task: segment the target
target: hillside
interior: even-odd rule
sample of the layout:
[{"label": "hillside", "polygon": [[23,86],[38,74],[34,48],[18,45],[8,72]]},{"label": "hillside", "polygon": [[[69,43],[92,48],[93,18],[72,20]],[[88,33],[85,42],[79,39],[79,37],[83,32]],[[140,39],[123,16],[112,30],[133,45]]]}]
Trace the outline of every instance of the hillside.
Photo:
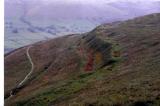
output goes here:
[{"label": "hillside", "polygon": [[65,36],[45,41],[43,41],[17,49],[14,51],[5,55],[5,106],[47,106],[45,105],[53,106],[125,106],[160,106],[160,29],[160,14],[157,13],[122,22],[115,22],[108,24],[104,24],[99,26],[90,32],[82,34],[77,34]]}]

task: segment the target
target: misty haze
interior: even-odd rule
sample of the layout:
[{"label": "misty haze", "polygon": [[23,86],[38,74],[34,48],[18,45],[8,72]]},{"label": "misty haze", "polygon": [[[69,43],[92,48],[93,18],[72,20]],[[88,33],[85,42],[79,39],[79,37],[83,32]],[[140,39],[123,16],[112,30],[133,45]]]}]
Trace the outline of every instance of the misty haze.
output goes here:
[{"label": "misty haze", "polygon": [[70,34],[87,32],[91,30],[97,26],[103,23],[107,23],[124,20],[130,19],[134,17],[141,16],[152,13],[156,13],[160,11],[160,1],[156,0],[148,0],[144,2],[144,0],[139,0],[135,1],[129,0],[112,0],[108,1],[104,0],[96,1],[98,0],[90,0],[86,2],[85,0],[30,0],[5,0],[5,53],[20,47],[37,42],[38,41],[45,40],[59,36]]}]

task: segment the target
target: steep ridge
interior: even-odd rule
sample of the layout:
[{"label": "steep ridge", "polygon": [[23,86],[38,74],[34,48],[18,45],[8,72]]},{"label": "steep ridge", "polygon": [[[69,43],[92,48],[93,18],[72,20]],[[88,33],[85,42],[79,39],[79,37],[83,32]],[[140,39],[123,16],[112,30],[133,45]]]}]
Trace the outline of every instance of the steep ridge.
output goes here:
[{"label": "steep ridge", "polygon": [[[19,91],[27,90],[28,91],[24,91],[29,94],[28,92],[34,92],[36,88],[42,87],[46,88],[45,87],[49,85],[52,85],[52,83],[55,83],[60,80],[64,80],[73,74],[78,75],[77,73],[83,72],[83,70],[88,71],[92,71],[96,69],[97,67],[95,67],[94,60],[91,60],[93,62],[90,62],[90,57],[91,58],[99,52],[100,54],[102,51],[102,57],[100,58],[105,59],[100,61],[99,60],[99,68],[100,67],[110,62],[111,61],[110,52],[111,46],[110,44],[105,42],[94,35],[85,34],[83,35],[74,35],[66,36],[48,41],[43,43],[44,42],[40,42],[36,44],[32,45],[32,47],[30,50],[30,54],[32,57],[32,61],[34,64],[34,70],[30,76],[30,78],[26,78],[29,80],[25,80],[26,84],[23,83],[23,87],[22,85],[19,89],[19,83],[24,81],[24,77],[23,80],[18,78],[16,82],[14,82],[14,87],[12,83],[7,83],[10,81],[7,75],[10,75],[10,73],[17,65],[11,65],[15,62],[9,59],[11,58],[11,57],[18,61],[18,63],[17,61],[18,66],[22,64],[20,60],[19,62],[18,60],[25,57],[18,56],[15,52],[17,52],[16,51],[6,56],[5,58],[8,59],[5,63],[6,70],[6,78],[7,84],[10,84],[11,87],[6,91],[6,99],[9,92],[10,91],[14,91],[13,93],[14,95],[18,95]],[[23,53],[26,54],[26,52],[30,46],[24,48],[27,48],[19,51],[21,52],[25,52]],[[14,78],[18,75],[15,74],[15,75],[12,74]],[[28,71],[30,69],[27,69],[23,71]],[[25,74],[26,73],[22,72],[21,74]],[[13,79],[11,77],[11,76],[9,76],[9,78]],[[24,94],[24,92],[21,93]],[[28,53],[27,56],[28,58]]]},{"label": "steep ridge", "polygon": [[[144,106],[153,105],[158,106],[160,103],[160,75],[160,29],[160,13],[150,15],[122,22],[117,22],[102,25],[96,28],[91,32],[79,35],[78,34],[65,36],[43,42],[40,42],[33,44],[29,51],[34,66],[33,72],[21,88],[15,90],[13,98],[5,102],[5,106],[42,106],[46,105],[53,106],[73,106],[77,105],[92,106],[111,106],[115,105],[124,106],[140,106],[137,104],[146,105]],[[29,46],[17,50],[5,56],[5,97],[7,98],[11,90],[16,88],[16,87],[25,77],[29,73],[31,65],[27,58],[26,51]]]}]

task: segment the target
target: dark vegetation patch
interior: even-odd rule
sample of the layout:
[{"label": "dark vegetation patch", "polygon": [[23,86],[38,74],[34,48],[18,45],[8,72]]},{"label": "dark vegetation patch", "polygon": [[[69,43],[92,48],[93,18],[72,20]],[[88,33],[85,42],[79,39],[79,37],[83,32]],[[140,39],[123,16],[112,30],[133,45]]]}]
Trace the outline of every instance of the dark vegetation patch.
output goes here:
[{"label": "dark vegetation patch", "polygon": [[132,104],[134,105],[131,106],[149,106],[153,105],[153,101],[138,101]]}]

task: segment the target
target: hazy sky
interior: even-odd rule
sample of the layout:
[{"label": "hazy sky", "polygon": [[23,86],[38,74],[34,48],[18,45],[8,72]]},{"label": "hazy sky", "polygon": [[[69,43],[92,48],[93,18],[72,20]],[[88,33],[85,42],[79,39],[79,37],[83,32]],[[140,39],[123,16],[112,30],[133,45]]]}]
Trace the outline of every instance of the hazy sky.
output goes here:
[{"label": "hazy sky", "polygon": [[139,2],[144,2],[144,4],[156,1],[160,1],[160,0],[41,0],[46,2],[43,3],[46,4],[47,4],[51,2],[61,3],[65,3],[76,4],[74,3],[83,4],[89,4],[96,5],[101,4],[102,5],[107,3],[116,2],[134,2],[132,3]]},{"label": "hazy sky", "polygon": [[76,4],[74,3],[81,4],[89,4],[96,5],[101,4],[102,5],[107,3],[116,2],[134,2],[132,3],[137,2],[144,2],[144,4],[157,1],[160,1],[160,0],[4,0],[7,2],[15,2],[20,3],[24,1],[27,2],[38,2],[36,1],[40,2],[40,1],[44,3],[42,4],[47,4],[56,2],[57,3],[63,3]]},{"label": "hazy sky", "polygon": [[95,3],[103,1],[104,3],[104,1],[107,2],[115,2],[116,1],[116,2],[120,1],[124,1],[137,2],[144,2],[142,1],[147,2],[156,1],[160,1],[160,0],[43,0],[44,1],[52,2],[56,1],[60,1],[71,2],[95,2]]}]

